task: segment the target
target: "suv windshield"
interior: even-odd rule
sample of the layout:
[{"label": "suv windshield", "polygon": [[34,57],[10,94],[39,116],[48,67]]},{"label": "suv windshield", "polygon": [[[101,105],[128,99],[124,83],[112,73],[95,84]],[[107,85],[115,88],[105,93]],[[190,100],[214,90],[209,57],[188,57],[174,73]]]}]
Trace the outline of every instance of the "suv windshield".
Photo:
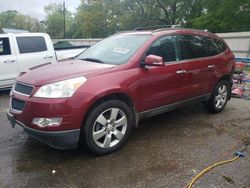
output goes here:
[{"label": "suv windshield", "polygon": [[145,35],[125,34],[121,34],[119,35],[115,35],[108,38],[102,41],[91,47],[75,58],[77,59],[91,61],[100,63],[111,64],[125,64],[131,57],[139,48],[141,46],[152,36],[150,35]]}]

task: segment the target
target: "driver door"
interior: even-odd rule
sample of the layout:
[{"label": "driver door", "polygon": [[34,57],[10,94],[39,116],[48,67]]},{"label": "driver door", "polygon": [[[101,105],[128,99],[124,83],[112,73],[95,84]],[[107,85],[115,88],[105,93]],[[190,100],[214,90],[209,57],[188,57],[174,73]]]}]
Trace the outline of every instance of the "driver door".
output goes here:
[{"label": "driver door", "polygon": [[179,62],[179,54],[177,46],[177,36],[164,36],[157,39],[156,40],[147,51],[145,54],[145,58],[148,55],[155,55],[163,57],[166,66],[153,66],[142,68],[140,70],[140,87],[141,105],[140,111],[145,111],[176,102],[183,98],[183,74],[181,74],[182,69],[183,71],[182,63]]}]

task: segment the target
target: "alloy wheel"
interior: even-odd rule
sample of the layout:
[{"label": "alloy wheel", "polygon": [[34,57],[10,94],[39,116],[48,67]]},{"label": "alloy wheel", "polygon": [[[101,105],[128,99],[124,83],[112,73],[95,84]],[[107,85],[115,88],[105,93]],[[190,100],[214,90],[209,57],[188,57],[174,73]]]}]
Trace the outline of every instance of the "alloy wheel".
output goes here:
[{"label": "alloy wheel", "polygon": [[215,101],[213,102],[215,102],[215,106],[217,109],[221,109],[224,105],[226,103],[228,94],[227,87],[226,85],[221,85],[218,89],[218,93],[215,97]]},{"label": "alloy wheel", "polygon": [[121,109],[117,108],[109,108],[100,114],[95,121],[93,128],[92,135],[94,141],[96,145],[102,148],[109,148],[113,147],[119,143],[121,141],[125,134],[127,129],[127,118],[125,114]]}]

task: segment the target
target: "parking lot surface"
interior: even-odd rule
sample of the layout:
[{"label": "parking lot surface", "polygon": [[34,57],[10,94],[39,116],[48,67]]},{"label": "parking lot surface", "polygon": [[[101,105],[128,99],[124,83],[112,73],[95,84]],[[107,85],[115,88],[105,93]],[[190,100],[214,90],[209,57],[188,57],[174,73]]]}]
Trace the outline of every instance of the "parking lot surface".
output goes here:
[{"label": "parking lot surface", "polygon": [[[22,128],[18,126],[13,130],[6,118],[6,110],[9,102],[8,92],[0,92],[0,188],[5,187],[100,187],[121,187],[149,187],[184,188],[191,180],[195,175],[208,166],[223,159],[230,159],[235,151],[243,149],[245,144],[250,141],[250,101],[239,99],[232,99],[228,104],[225,110],[219,114],[208,114],[203,107],[203,103],[192,104],[158,116],[141,121],[138,128],[133,131],[126,145],[121,149],[109,155],[97,157],[84,150],[74,149],[76,150],[62,151],[53,149],[30,138],[23,132]],[[204,175],[193,187],[206,188],[250,188],[250,146],[245,152],[247,156],[229,164],[222,166],[216,168]]]}]

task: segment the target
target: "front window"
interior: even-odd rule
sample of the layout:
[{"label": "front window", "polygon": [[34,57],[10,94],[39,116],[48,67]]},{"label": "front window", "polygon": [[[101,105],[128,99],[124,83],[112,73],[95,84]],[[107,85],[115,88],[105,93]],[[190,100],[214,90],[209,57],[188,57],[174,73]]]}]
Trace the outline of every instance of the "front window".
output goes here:
[{"label": "front window", "polygon": [[110,37],[102,41],[91,47],[78,56],[77,57],[76,59],[84,60],[102,63],[109,64],[125,64],[136,52],[151,36],[152,35],[124,34],[119,34]]},{"label": "front window", "polygon": [[165,36],[163,37],[162,37],[155,42],[154,43],[149,49],[146,54],[146,56],[151,55],[155,55],[159,56],[163,58],[164,62],[169,62],[176,61],[180,60],[178,58],[178,54],[176,42],[176,36]]}]

